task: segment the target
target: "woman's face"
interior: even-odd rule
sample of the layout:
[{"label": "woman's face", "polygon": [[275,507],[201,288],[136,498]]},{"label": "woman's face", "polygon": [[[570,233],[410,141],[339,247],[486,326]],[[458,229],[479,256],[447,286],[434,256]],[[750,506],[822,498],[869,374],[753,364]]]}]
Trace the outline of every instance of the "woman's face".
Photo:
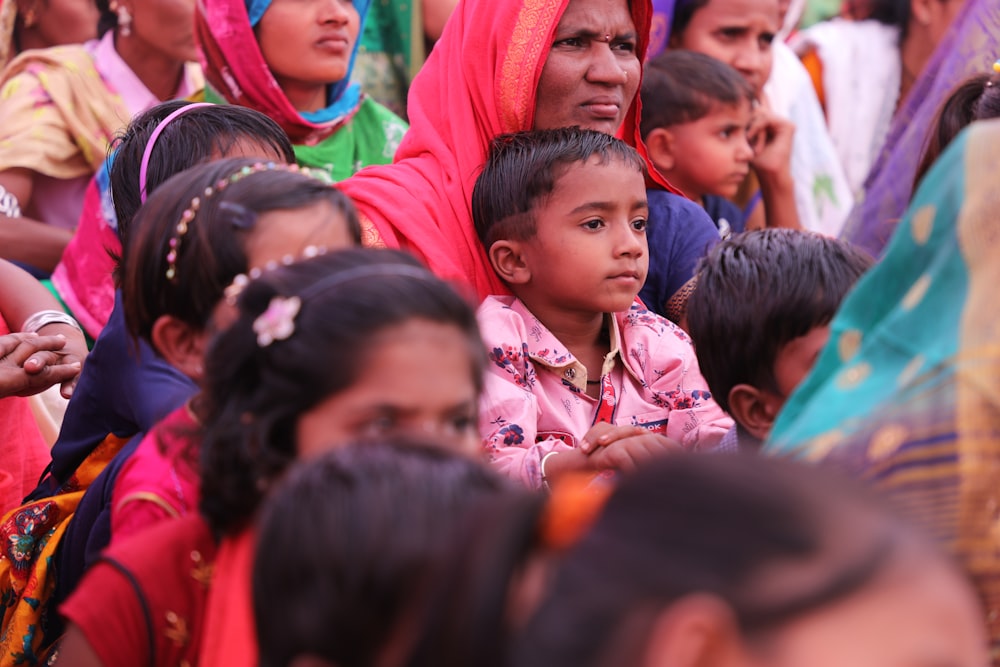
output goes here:
[{"label": "woman's face", "polygon": [[[94,0],[51,0],[37,4],[38,9],[34,25],[24,31],[34,33],[39,42],[39,46],[34,46],[33,40],[31,48],[43,48],[56,45],[81,43],[96,37],[99,13]],[[27,40],[22,38],[21,43],[23,48]]]},{"label": "woman's face", "polygon": [[375,333],[368,343],[358,379],[347,389],[326,399],[300,417],[297,427],[299,457],[311,456],[350,440],[394,434],[415,436],[440,442],[442,446],[475,455],[480,449],[476,416],[478,396],[474,375],[476,370],[467,336],[456,325],[415,318]]},{"label": "woman's face", "polygon": [[132,17],[131,30],[131,38],[143,42],[152,50],[162,56],[178,62],[196,61],[198,56],[193,33],[195,0],[134,0],[126,5]]},{"label": "woman's face", "polygon": [[256,29],[259,48],[274,77],[294,106],[301,111],[314,111],[326,106],[325,90],[328,85],[342,80],[347,76],[351,56],[359,33],[360,17],[351,0],[273,0],[263,15]]},{"label": "woman's face", "polygon": [[533,129],[550,129],[577,125],[581,127],[613,134],[617,131],[634,99],[640,83],[641,67],[637,52],[638,35],[625,0],[570,0],[554,34],[553,43],[544,65],[537,89]]},{"label": "woman's face", "polygon": [[772,41],[780,26],[778,0],[709,0],[706,5],[695,11],[688,25],[681,34],[672,36],[670,42],[672,47],[690,50],[706,54],[730,65],[741,73],[759,95],[770,74],[772,65]]}]

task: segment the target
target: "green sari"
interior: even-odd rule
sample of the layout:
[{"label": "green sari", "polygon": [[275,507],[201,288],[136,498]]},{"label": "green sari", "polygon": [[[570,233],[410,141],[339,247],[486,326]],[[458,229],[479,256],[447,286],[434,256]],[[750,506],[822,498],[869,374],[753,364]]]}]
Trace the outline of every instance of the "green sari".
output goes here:
[{"label": "green sari", "polygon": [[[407,125],[393,113],[370,98],[364,97],[349,123],[344,124],[339,130],[313,145],[293,144],[297,163],[302,166],[325,172],[333,182],[342,181],[366,166],[391,163],[395,152],[407,129]],[[203,97],[198,100],[219,104],[228,104],[212,87],[206,86]]]},{"label": "green sari", "polygon": [[986,607],[994,650],[994,664],[1000,664],[1000,307],[1000,187],[1000,121],[975,124],[953,143],[924,180],[892,238],[882,261],[860,280],[831,324],[831,339],[812,372],[787,403],[765,447],[765,453],[794,456],[839,467],[876,485],[908,516],[957,554],[976,584]]}]

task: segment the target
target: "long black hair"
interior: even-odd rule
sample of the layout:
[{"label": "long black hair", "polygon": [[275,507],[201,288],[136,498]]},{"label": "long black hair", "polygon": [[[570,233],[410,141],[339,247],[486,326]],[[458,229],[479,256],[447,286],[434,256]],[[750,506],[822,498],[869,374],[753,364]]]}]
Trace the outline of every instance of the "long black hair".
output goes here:
[{"label": "long black hair", "polygon": [[[372,336],[383,329],[417,318],[455,326],[465,335],[475,388],[481,389],[485,355],[473,309],[452,287],[432,274],[409,254],[394,250],[357,249],[338,251],[270,271],[248,285],[239,297],[237,320],[213,340],[206,356],[205,380],[197,411],[206,427],[201,449],[202,511],[217,532],[224,533],[237,529],[253,514],[269,484],[297,457],[296,426],[300,416],[327,398],[353,385],[367,363]],[[285,339],[262,346],[253,325],[275,299],[284,300],[296,298],[301,304],[294,318],[294,332]]]}]

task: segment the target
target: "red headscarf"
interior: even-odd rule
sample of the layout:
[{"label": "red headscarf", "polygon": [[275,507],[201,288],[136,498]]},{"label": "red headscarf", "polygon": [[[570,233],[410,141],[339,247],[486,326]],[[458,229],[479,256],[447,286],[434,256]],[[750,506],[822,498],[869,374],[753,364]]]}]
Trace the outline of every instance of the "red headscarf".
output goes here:
[{"label": "red headscarf", "polygon": [[[354,200],[366,224],[366,242],[410,249],[441,277],[471,286],[479,297],[508,292],[494,273],[475,232],[470,207],[472,189],[493,138],[499,134],[532,129],[537,85],[558,23],[570,0],[463,0],[457,7],[442,36],[409,89],[408,110],[411,127],[398,150],[394,164],[367,168],[339,185]],[[638,56],[641,62],[648,44],[652,0],[629,0],[632,18],[638,33]],[[618,134],[646,156],[639,132],[639,97],[637,93]],[[647,160],[655,185],[674,191]]]}]

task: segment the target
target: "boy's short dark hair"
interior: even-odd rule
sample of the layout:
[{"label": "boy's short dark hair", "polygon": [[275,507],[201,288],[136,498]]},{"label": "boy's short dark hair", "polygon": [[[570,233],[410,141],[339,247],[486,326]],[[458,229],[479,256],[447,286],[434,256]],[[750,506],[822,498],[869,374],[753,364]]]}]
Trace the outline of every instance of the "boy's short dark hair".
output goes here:
[{"label": "boy's short dark hair", "polygon": [[626,166],[645,174],[646,164],[637,151],[619,139],[601,132],[572,127],[547,130],[536,130],[500,135],[493,140],[488,158],[474,186],[471,205],[477,235],[487,252],[496,241],[503,239],[526,240],[535,233],[535,221],[532,213],[539,199],[550,194],[566,166],[596,157],[602,165],[614,159],[624,162]]},{"label": "boy's short dark hair", "polygon": [[742,383],[777,392],[773,366],[782,347],[816,327],[828,324],[853,284],[872,264],[872,258],[846,242],[810,232],[785,229],[767,229],[738,235],[715,246],[701,262],[696,275],[697,285],[688,302],[687,318],[699,365],[713,396],[722,408],[729,411],[728,397],[732,387]]},{"label": "boy's short dark hair", "polygon": [[640,132],[644,139],[655,129],[695,121],[709,114],[716,105],[735,106],[744,101],[751,103],[756,99],[753,88],[740,73],[730,66],[714,58],[700,53],[683,50],[668,50],[650,61],[645,67],[640,94],[642,109]]}]

